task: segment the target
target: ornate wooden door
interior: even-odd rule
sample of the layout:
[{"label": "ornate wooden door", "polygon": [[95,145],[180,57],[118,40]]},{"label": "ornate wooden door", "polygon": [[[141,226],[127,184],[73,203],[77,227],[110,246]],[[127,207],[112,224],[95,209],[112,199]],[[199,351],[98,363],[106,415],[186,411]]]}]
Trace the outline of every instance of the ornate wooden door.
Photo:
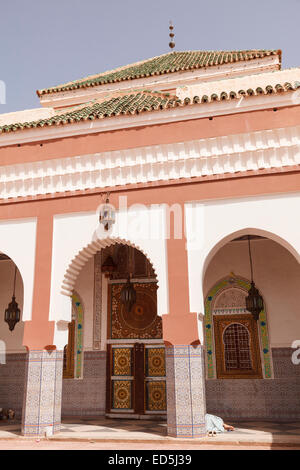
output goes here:
[{"label": "ornate wooden door", "polygon": [[121,292],[124,286],[124,281],[119,283],[115,282],[109,286],[108,294],[108,337],[111,344],[108,345],[107,380],[107,413],[111,415],[122,414],[142,415],[149,414],[166,414],[166,391],[165,350],[162,341],[162,320],[157,314],[157,283],[141,281],[133,283],[136,291],[136,303],[128,313],[120,300]]},{"label": "ornate wooden door", "polygon": [[145,413],[152,414],[159,414],[167,411],[166,399],[166,377],[165,354],[165,347],[158,345],[146,345],[145,348],[144,362],[145,372],[145,382],[144,386],[145,390]]},{"label": "ornate wooden door", "polygon": [[65,347],[64,349],[63,372],[63,378],[66,379],[70,378],[74,378],[74,366],[75,344],[75,333],[76,323],[74,319],[68,326],[68,343]]},{"label": "ornate wooden door", "polygon": [[128,413],[136,415],[151,414],[164,414],[166,411],[166,390],[165,367],[165,351],[163,345],[146,345],[142,343],[137,343],[129,345],[116,344],[108,346],[108,356],[107,405],[107,413],[111,414]]}]

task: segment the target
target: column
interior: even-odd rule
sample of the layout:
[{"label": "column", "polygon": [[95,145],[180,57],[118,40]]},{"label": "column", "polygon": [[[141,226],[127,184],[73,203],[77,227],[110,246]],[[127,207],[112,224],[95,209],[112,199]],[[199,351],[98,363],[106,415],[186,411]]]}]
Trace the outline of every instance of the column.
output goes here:
[{"label": "column", "polygon": [[190,438],[199,438],[205,436],[205,415],[206,411],[205,392],[205,379],[203,363],[204,355],[203,349],[201,345],[194,346],[188,345],[174,345],[166,347],[167,398],[168,435],[173,437]]},{"label": "column", "polygon": [[61,425],[61,410],[62,388],[63,351],[51,350],[34,350],[28,352],[25,380],[25,385],[22,422],[22,435],[29,437],[41,437],[50,436],[60,431]]},{"label": "column", "polygon": [[[185,238],[177,239],[171,234],[171,238],[167,241],[168,261],[169,305],[169,314],[163,316],[163,336],[166,347],[167,399],[168,435],[173,437],[192,438],[198,438],[205,435],[205,418],[206,410],[205,387],[204,352],[199,340],[197,314],[189,311],[189,287],[188,264]],[[203,288],[199,278],[199,289]]]},{"label": "column", "polygon": [[28,349],[25,379],[22,419],[22,432],[23,436],[42,437],[59,432],[60,428],[61,418],[62,375],[63,363],[63,351],[57,351],[54,341],[54,322],[49,321],[50,290],[51,282],[52,243],[53,229],[53,219],[52,215],[43,214],[38,217],[37,223],[35,267],[35,279],[31,321],[25,322],[23,344]]},{"label": "column", "polygon": [[26,321],[24,325],[24,332],[23,345],[30,350],[43,350],[47,346],[53,345],[54,331],[54,322],[49,322],[50,292],[51,282],[53,227],[53,215],[46,215],[44,216],[39,216],[37,221],[36,238],[35,277],[32,310],[32,317],[31,321]]}]

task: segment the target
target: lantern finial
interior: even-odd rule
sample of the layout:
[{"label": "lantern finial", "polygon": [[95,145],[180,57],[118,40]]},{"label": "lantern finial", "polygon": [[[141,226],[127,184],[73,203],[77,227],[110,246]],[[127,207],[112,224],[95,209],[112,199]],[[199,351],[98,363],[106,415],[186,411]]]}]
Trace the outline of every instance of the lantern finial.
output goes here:
[{"label": "lantern finial", "polygon": [[174,31],[174,27],[172,21],[170,21],[169,30],[169,36],[171,40],[169,43],[170,50],[171,48],[172,50],[175,46],[175,44],[174,39],[175,35],[173,31]]}]

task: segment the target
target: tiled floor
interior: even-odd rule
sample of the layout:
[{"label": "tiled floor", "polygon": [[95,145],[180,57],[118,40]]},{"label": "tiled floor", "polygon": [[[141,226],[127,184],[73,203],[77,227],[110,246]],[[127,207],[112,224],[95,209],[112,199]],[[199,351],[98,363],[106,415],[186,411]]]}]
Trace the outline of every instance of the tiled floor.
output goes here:
[{"label": "tiled floor", "polygon": [[[166,422],[150,420],[136,420],[93,418],[81,419],[71,418],[63,420],[61,433],[53,438],[57,440],[111,441],[109,440],[130,441],[160,441],[173,440],[167,436],[167,426]],[[213,438],[204,437],[203,441],[214,443],[259,443],[295,445],[300,443],[300,422],[290,422],[286,423],[274,422],[265,422],[249,422],[229,423],[235,426],[235,431],[217,435]],[[0,439],[20,438],[20,424],[0,421]]]}]

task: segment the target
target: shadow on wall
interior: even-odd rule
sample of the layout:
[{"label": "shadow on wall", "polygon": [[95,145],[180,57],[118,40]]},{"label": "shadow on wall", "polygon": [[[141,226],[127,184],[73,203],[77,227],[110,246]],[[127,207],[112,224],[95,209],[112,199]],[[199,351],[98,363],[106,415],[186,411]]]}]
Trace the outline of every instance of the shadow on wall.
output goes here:
[{"label": "shadow on wall", "polygon": [[[9,409],[13,409],[16,413],[16,419],[20,419],[22,414],[23,397],[25,384],[26,360],[26,349],[23,345],[24,323],[21,321],[15,325],[14,331],[10,331],[8,325],[4,320],[4,313],[12,299],[14,289],[15,265],[12,260],[0,252],[0,408]],[[22,320],[23,298],[23,282],[19,271],[17,268],[15,287],[15,293],[16,301],[21,311],[21,318]]]}]

